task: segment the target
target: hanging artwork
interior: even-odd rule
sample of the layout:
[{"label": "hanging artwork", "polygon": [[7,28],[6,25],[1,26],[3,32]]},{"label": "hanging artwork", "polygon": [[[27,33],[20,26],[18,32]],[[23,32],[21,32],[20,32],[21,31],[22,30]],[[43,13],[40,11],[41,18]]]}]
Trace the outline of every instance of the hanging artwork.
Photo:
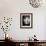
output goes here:
[{"label": "hanging artwork", "polygon": [[9,30],[12,22],[12,18],[6,17],[4,17],[3,20],[3,24],[1,28],[4,32],[10,31]]},{"label": "hanging artwork", "polygon": [[32,5],[32,7],[36,8],[40,7],[43,3],[45,1],[41,0],[29,0],[30,5]]},{"label": "hanging artwork", "polygon": [[32,28],[33,17],[32,13],[20,13],[20,28]]}]

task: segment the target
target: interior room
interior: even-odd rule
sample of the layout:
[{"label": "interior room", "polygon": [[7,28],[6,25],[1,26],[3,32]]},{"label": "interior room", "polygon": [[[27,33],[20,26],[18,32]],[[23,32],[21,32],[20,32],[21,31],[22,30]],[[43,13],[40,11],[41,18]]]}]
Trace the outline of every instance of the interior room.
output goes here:
[{"label": "interior room", "polygon": [[46,7],[45,3],[46,5],[46,0],[0,0],[0,46],[46,46],[46,20],[45,22],[46,18]]}]

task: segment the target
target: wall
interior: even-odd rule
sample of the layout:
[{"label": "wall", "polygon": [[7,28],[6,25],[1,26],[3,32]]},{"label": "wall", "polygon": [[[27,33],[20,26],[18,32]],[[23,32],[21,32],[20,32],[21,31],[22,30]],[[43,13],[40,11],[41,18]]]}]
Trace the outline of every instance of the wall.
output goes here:
[{"label": "wall", "polygon": [[[37,35],[37,39],[42,40],[46,40],[45,36],[46,37],[45,35],[46,34],[45,31],[46,33],[45,29],[46,31],[45,24],[45,20],[44,22],[45,18],[46,12],[45,14],[46,10],[46,7],[45,9],[46,6],[44,6],[39,8],[34,8],[29,4],[29,0],[0,0],[0,18],[5,16],[8,17],[12,17],[13,18],[12,23],[12,27],[11,25],[10,31],[7,32],[11,35],[9,36],[12,37],[17,40],[28,40],[30,36],[31,38],[35,33]],[[31,29],[20,29],[20,13],[33,13],[33,28]],[[5,34],[2,32],[4,31],[0,31],[0,35],[3,35],[1,33]],[[0,36],[0,39],[4,38],[3,39],[5,38],[1,36]]]}]

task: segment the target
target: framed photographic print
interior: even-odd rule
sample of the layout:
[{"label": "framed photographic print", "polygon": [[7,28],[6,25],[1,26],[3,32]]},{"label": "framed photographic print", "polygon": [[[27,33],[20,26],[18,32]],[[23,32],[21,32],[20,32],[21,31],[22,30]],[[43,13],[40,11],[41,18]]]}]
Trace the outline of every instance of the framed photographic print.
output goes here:
[{"label": "framed photographic print", "polygon": [[20,13],[20,28],[32,28],[33,24],[32,26],[33,22],[33,14],[31,13]]}]

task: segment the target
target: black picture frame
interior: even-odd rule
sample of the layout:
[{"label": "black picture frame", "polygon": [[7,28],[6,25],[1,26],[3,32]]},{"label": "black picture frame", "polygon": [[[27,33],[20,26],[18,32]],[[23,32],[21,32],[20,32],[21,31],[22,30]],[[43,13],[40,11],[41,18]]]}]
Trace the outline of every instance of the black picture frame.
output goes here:
[{"label": "black picture frame", "polygon": [[20,13],[20,28],[24,28],[29,29],[33,27],[33,14],[31,13]]}]

